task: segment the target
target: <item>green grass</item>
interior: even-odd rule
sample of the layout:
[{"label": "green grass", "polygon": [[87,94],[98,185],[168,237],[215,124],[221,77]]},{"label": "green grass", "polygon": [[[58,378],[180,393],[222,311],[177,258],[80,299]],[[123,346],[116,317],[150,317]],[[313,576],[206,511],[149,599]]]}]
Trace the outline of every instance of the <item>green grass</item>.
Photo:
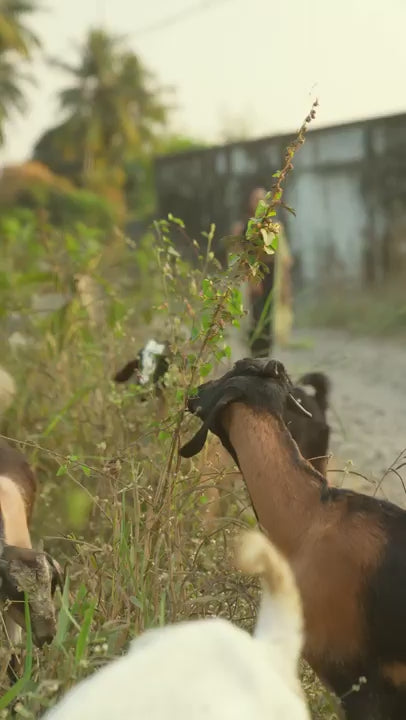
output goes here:
[{"label": "green grass", "polygon": [[380,285],[373,289],[369,289],[354,287],[346,287],[344,283],[340,288],[333,286],[322,288],[317,296],[317,300],[313,300],[311,292],[299,295],[296,299],[297,309],[295,320],[298,327],[318,327],[332,329],[344,329],[358,335],[375,336],[393,336],[402,338],[406,336],[406,306],[403,285],[393,280],[392,282]]},{"label": "green grass", "polygon": [[[209,320],[218,300],[215,289],[163,247],[156,256],[150,237],[134,252],[118,235],[89,251],[50,231],[42,249],[36,236],[10,238],[5,249],[7,276],[0,288],[0,308],[4,308],[3,327],[10,309],[22,311],[24,328],[34,342],[25,348],[3,350],[2,363],[15,375],[19,390],[16,400],[1,424],[4,435],[18,440],[36,471],[40,490],[32,529],[33,541],[44,539],[46,549],[69,569],[59,611],[56,639],[50,647],[31,653],[28,634],[24,679],[19,688],[19,716],[35,719],[72,685],[127,649],[129,641],[147,628],[182,619],[220,615],[251,629],[259,597],[257,589],[232,568],[231,539],[242,524],[253,521],[244,489],[231,499],[224,495],[225,516],[214,533],[206,532],[202,523],[204,500],[198,468],[193,461],[178,460],[179,441],[185,434],[182,411],[184,394],[200,377],[193,369],[199,362],[205,374],[223,353],[221,323],[230,320],[224,307],[221,322]],[[151,315],[157,316],[162,336],[169,338],[175,351],[167,391],[168,403],[167,418],[158,422],[156,398],[139,401],[139,391],[130,385],[116,388],[110,378],[151,334]],[[76,291],[67,307],[44,318],[28,312],[30,293],[57,288],[72,292],[76,272],[91,272],[105,292],[104,321],[93,327]],[[334,720],[329,698],[306,666],[302,677],[316,720]],[[0,678],[3,706],[11,699],[4,670]],[[181,324],[194,328],[195,341],[185,342],[181,338]],[[16,298],[11,278],[19,275],[19,290]],[[199,337],[198,327],[209,328],[209,336]],[[46,277],[35,272],[46,265]],[[3,348],[8,348],[4,331]],[[150,313],[153,304],[160,308]]]}]

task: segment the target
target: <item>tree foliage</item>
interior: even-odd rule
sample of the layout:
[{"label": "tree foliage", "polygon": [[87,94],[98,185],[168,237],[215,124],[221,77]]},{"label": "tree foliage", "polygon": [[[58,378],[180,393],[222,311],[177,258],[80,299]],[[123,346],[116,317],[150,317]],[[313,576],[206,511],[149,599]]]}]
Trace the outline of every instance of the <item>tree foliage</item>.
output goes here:
[{"label": "tree foliage", "polygon": [[24,92],[24,86],[32,78],[21,68],[22,62],[30,60],[33,50],[40,47],[40,40],[27,24],[27,20],[37,8],[36,0],[0,0],[0,145],[4,145],[5,137],[5,123],[14,112],[23,113],[26,109],[26,104]]},{"label": "tree foliage", "polygon": [[61,171],[60,164],[69,163],[73,177],[79,177],[85,185],[92,186],[108,169],[121,167],[126,160],[136,157],[152,148],[159,128],[165,125],[168,109],[161,99],[161,94],[153,87],[153,78],[134,53],[126,49],[121,38],[100,30],[91,30],[79,52],[78,62],[74,65],[59,61],[53,63],[68,74],[71,83],[60,92],[59,98],[60,108],[64,118],[63,122],[45,133],[37,144],[34,153],[35,158],[50,165],[57,172]]}]

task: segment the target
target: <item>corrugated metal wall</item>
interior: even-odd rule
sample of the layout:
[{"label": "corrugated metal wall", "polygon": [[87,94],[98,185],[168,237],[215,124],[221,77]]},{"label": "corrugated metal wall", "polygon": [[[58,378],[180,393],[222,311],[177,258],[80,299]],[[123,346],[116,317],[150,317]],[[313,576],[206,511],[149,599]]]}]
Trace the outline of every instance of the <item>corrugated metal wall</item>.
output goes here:
[{"label": "corrugated metal wall", "polygon": [[[364,282],[380,281],[390,273],[406,272],[406,114],[318,130],[309,132],[305,143],[296,156],[294,170],[289,179],[285,200],[295,209],[296,219],[288,214],[283,217],[296,262],[296,279],[300,284],[323,278],[346,279]],[[208,230],[210,222],[216,222],[218,239],[229,231],[231,224],[242,216],[250,189],[258,185],[271,186],[273,173],[280,168],[289,136],[280,136],[176,155],[157,158],[155,172],[160,217],[164,217],[170,212],[184,220],[190,234],[197,238],[202,230]],[[193,256],[186,240],[178,238],[183,251]],[[217,250],[221,256],[221,245],[218,240]]]}]

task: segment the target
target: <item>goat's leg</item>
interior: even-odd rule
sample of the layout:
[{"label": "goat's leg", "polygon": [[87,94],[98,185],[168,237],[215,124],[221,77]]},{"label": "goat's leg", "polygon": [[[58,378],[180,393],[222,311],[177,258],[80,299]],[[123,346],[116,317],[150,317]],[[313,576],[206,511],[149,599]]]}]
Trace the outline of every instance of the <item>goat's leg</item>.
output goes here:
[{"label": "goat's leg", "polygon": [[377,675],[374,678],[370,673],[368,683],[361,687],[359,693],[355,692],[348,695],[343,702],[347,720],[362,720],[362,718],[368,718],[368,720],[406,720],[406,684],[400,687],[396,687],[390,684]]},{"label": "goat's leg", "polygon": [[395,720],[395,717],[388,715],[384,709],[381,695],[372,688],[367,689],[362,688],[359,692],[354,691],[342,700],[342,706],[344,710],[346,720]]},{"label": "goat's leg", "polygon": [[[375,669],[368,671],[364,668],[356,667],[349,673],[348,669],[345,673],[338,669],[332,669],[327,674],[323,674],[323,680],[334,692],[339,700],[346,720],[392,720],[392,715],[388,714],[384,707],[384,691],[380,677]],[[359,682],[359,678],[367,678],[367,682]],[[397,716],[393,716],[393,720],[398,720]],[[353,689],[354,685],[359,687]]]},{"label": "goat's leg", "polygon": [[382,693],[382,701],[383,713],[382,717],[389,720],[402,720],[406,718],[406,683],[396,687],[390,684],[383,682]]}]

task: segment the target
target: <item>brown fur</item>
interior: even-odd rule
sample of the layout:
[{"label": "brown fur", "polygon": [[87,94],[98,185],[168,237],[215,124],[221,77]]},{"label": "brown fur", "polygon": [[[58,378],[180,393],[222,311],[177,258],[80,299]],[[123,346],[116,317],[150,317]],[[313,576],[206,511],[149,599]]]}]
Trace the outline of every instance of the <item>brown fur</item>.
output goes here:
[{"label": "brown fur", "polygon": [[203,519],[203,523],[207,530],[213,529],[221,516],[222,512],[222,502],[220,485],[221,485],[232,491],[237,483],[242,483],[243,479],[241,474],[236,467],[234,462],[219,440],[216,436],[211,436],[209,442],[207,442],[202,452],[197,458],[197,465],[202,477],[200,481],[204,493],[208,501],[204,508]]},{"label": "brown fur", "polygon": [[[258,413],[240,403],[234,403],[223,412],[223,424],[237,453],[240,466],[260,523],[274,543],[291,560],[303,601],[307,642],[304,655],[318,672],[320,660],[340,662],[357,656],[361,651],[365,630],[360,619],[363,615],[360,611],[361,584],[365,573],[377,567],[385,544],[385,535],[370,519],[359,514],[347,514],[346,496],[334,503],[322,503],[320,498],[324,479],[299,453],[282,420],[265,413]],[[334,659],[330,657],[334,641]],[[351,588],[351,591],[343,593],[343,588]],[[328,584],[322,580],[328,576]]]},{"label": "brown fur", "polygon": [[28,525],[30,521],[35,501],[37,487],[35,477],[24,455],[18,450],[10,446],[4,439],[0,438],[0,475],[4,475],[13,480],[20,491],[24,501]]},{"label": "brown fur", "polygon": [[[5,625],[11,647],[19,644],[21,637],[21,628],[25,628],[24,603],[24,592],[28,594],[34,643],[40,647],[45,643],[51,641],[56,631],[56,619],[53,596],[57,585],[62,585],[62,571],[56,561],[44,553],[33,550],[29,530],[29,525],[36,493],[36,484],[34,476],[24,456],[18,451],[9,446],[4,440],[0,440],[0,516],[1,520],[0,585],[0,602],[3,609]],[[20,663],[13,650],[8,667],[8,673],[13,680]]]},{"label": "brown fur", "polygon": [[406,687],[406,664],[398,662],[394,662],[382,666],[382,673],[386,680],[388,680],[396,687]]},{"label": "brown fur", "polygon": [[328,468],[330,456],[324,456],[323,457],[313,458],[308,458],[315,470],[325,477],[327,477]]},{"label": "brown fur", "polygon": [[19,488],[15,481],[4,475],[0,475],[0,511],[3,524],[3,532],[8,544],[21,548],[32,548],[28,527],[26,511],[24,500]]}]

